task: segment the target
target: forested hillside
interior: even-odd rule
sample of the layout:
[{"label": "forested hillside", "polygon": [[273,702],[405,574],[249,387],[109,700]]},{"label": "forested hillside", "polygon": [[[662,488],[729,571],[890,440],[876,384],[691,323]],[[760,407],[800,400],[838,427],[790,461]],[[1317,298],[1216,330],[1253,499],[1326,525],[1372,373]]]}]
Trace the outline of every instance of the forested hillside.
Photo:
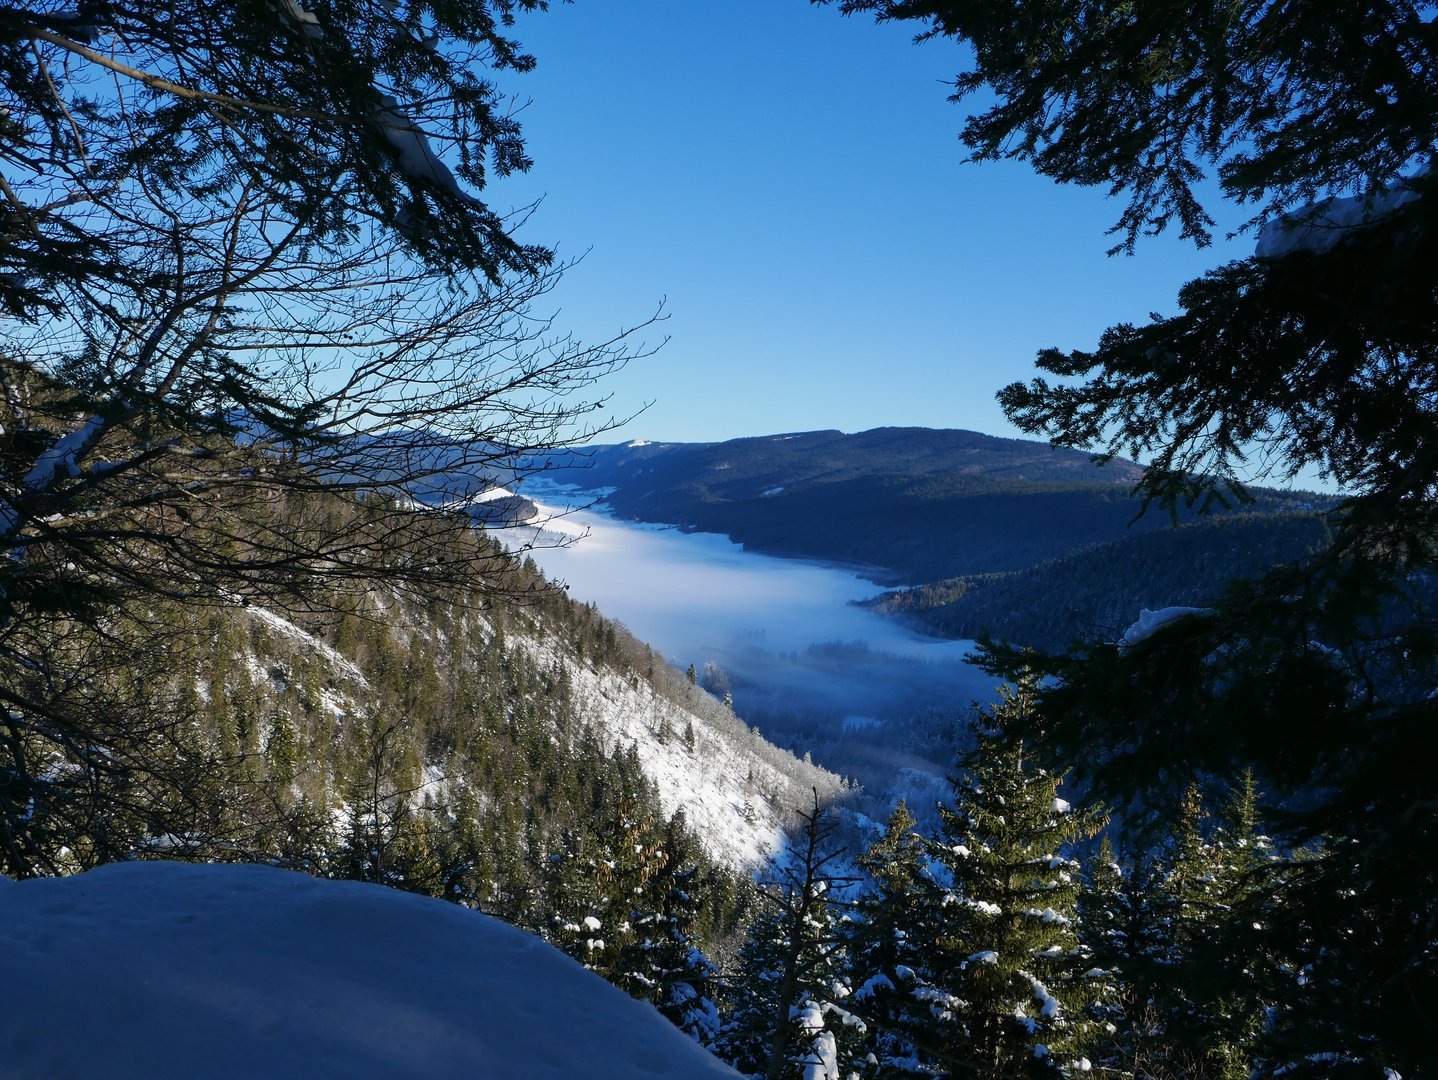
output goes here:
[{"label": "forested hillside", "polygon": [[[728,708],[591,607],[576,603],[472,526],[452,519],[450,542],[477,546],[490,578],[482,601],[434,592],[421,604],[377,580],[367,591],[312,592],[308,610],[280,614],[256,594],[202,607],[154,602],[139,621],[118,618],[92,632],[76,624],[61,647],[86,666],[83,697],[116,721],[95,730],[100,746],[76,745],[34,731],[22,744],[30,775],[9,774],[10,789],[25,783],[30,813],[7,829],[6,869],[10,874],[72,873],[117,860],[158,858],[269,863],[327,877],[379,883],[482,909],[542,936],[685,1025],[691,985],[711,981],[710,963],[699,951],[731,948],[751,902],[748,875],[782,847],[799,807],[844,793],[840,779],[766,743]],[[317,516],[360,529],[366,507],[334,495],[279,501],[297,543]],[[42,694],[39,679],[11,687]]]},{"label": "forested hillside", "polygon": [[1314,550],[1324,542],[1320,511],[1333,501],[1317,495],[1256,489],[1229,503],[1217,498],[1205,507],[1147,511],[1136,489],[1144,470],[1120,458],[1098,466],[1090,456],[1027,440],[997,438],[972,432],[904,428],[858,433],[816,432],[703,444],[628,443],[546,455],[542,481],[576,484],[624,517],[722,533],[757,551],[851,564],[880,584],[911,586],[876,600],[877,610],[903,614],[931,633],[964,639],[986,634],[1037,647],[1061,647],[1076,637],[1127,625],[1139,608],[1200,601],[1220,596],[1231,577],[1255,575]]},{"label": "forested hillside", "polygon": [[925,628],[954,638],[995,638],[1045,650],[1061,650],[1076,640],[1116,640],[1141,609],[1178,605],[1208,606],[1221,599],[1235,578],[1253,578],[1278,565],[1318,553],[1330,542],[1330,527],[1320,513],[1229,514],[1206,522],[1150,531],[1011,572],[966,576],[884,594],[871,602],[877,610],[909,617]]},{"label": "forested hillside", "polygon": [[[246,851],[300,865],[353,863],[346,873],[416,882],[414,860],[438,859],[444,894],[458,890],[520,922],[534,915],[527,905],[543,884],[533,878],[563,834],[584,834],[599,809],[631,802],[661,823],[689,809],[694,839],[718,864],[737,869],[754,866],[773,846],[787,814],[816,784],[826,795],[838,790],[835,778],[763,743],[732,712],[590,606],[578,604],[485,538],[490,594],[476,606],[457,593],[417,602],[376,583],[361,595],[314,594],[309,614],[281,615],[256,596],[195,610],[156,604],[147,617],[146,632],[162,634],[164,670],[115,688],[139,707],[147,697],[188,717],[189,752],[217,765],[216,786],[189,790],[170,818],[118,816],[104,830],[106,848],[92,850],[80,837],[44,850],[41,861],[76,867],[154,845],[157,830],[209,857]],[[47,783],[47,800],[78,799],[63,767]],[[364,514],[336,495],[323,513],[343,517]],[[155,791],[116,789],[126,800],[155,802]],[[300,539],[304,518],[296,513],[290,529]],[[97,797],[89,814],[112,813]]]}]

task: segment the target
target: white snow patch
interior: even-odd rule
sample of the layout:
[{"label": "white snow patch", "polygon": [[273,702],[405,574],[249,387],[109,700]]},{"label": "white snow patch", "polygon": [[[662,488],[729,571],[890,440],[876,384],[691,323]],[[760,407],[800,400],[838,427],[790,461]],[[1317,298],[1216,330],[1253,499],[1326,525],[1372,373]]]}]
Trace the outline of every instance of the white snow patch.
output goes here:
[{"label": "white snow patch", "polygon": [[[655,785],[663,813],[672,815],[682,808],[691,829],[712,857],[736,869],[753,869],[782,846],[784,826],[791,812],[812,798],[810,788],[816,786],[822,798],[838,789],[839,779],[825,770],[790,759],[788,772],[750,749],[754,735],[735,717],[732,731],[723,731],[655,692],[645,681],[629,679],[607,669],[595,670],[557,649],[554,641],[516,634],[511,640],[519,643],[545,668],[558,661],[568,669],[578,715],[594,725],[607,751],[634,749],[645,775]],[[660,740],[655,732],[666,729],[674,735]],[[683,733],[693,730],[692,750]]]},{"label": "white snow patch", "polygon": [[380,95],[381,107],[376,116],[385,137],[396,151],[400,170],[411,178],[429,182],[468,200],[450,169],[435,153],[427,136],[414,121],[400,113],[397,100],[388,95]]},{"label": "white snow patch", "polygon": [[514,496],[514,492],[501,486],[496,485],[468,497],[468,503],[483,503]]},{"label": "white snow patch", "polygon": [[1213,608],[1175,606],[1171,606],[1156,610],[1141,609],[1138,620],[1128,627],[1122,636],[1121,644],[1125,646],[1137,645],[1165,626],[1180,619],[1201,616],[1208,617],[1215,613]]},{"label": "white snow patch", "polygon": [[810,1046],[810,1055],[804,1061],[803,1080],[843,1080],[837,1060],[837,1047],[835,1038],[830,1032],[822,1031],[814,1039]]},{"label": "white snow patch", "polygon": [[1356,230],[1371,226],[1421,196],[1412,188],[1412,178],[1402,178],[1365,197],[1332,198],[1308,205],[1267,223],[1260,231],[1254,252],[1258,259],[1274,259],[1299,251],[1321,254],[1328,251]]},{"label": "white snow patch", "polygon": [[1040,1004],[1040,1015],[1051,1020],[1059,1015],[1060,1007],[1058,1000],[1051,995],[1043,983],[1037,979],[1029,977],[1035,998]]},{"label": "white snow patch", "polygon": [[1068,925],[1071,920],[1051,907],[1046,907],[1042,909],[1031,908],[1026,910],[1025,914],[1030,917],[1038,919],[1046,924],[1059,925]]},{"label": "white snow patch", "polygon": [[267,866],[135,862],[109,865],[74,877],[23,881],[0,886],[0,919],[6,928],[5,971],[10,984],[24,990],[7,998],[0,1053],[7,1077],[126,1076],[174,1080],[200,1076],[222,1080],[269,1076],[447,1076],[683,1080],[737,1075],[655,1013],[533,936],[461,906],[368,884],[321,880]]},{"label": "white snow patch", "polygon": [[853,995],[856,1001],[863,1002],[873,997],[876,991],[882,989],[895,990],[893,982],[888,976],[881,973],[873,976],[864,983]]},{"label": "white snow patch", "polygon": [[324,659],[327,663],[363,688],[369,688],[369,683],[363,672],[349,660],[330,646],[279,614],[258,606],[246,605],[241,609],[252,617],[264,623],[282,635],[312,650]]},{"label": "white snow patch", "polygon": [[79,475],[79,459],[103,436],[107,423],[101,416],[91,416],[78,428],[65,434],[39,456],[23,481],[25,487],[32,490],[40,490],[58,478],[71,478]]}]

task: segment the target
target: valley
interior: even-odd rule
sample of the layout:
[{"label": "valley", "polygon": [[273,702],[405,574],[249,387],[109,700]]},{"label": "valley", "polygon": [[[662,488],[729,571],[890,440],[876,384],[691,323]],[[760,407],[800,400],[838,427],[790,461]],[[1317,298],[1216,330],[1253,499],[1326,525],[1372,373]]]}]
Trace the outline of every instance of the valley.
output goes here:
[{"label": "valley", "polygon": [[1253,576],[1317,549],[1328,540],[1321,496],[1259,489],[1248,505],[1171,518],[1144,510],[1132,489],[1143,471],[1128,461],[1097,465],[1085,454],[965,431],[878,429],[862,433],[812,432],[696,444],[645,441],[591,447],[526,462],[532,473],[512,494],[502,487],[488,494],[476,516],[492,522],[495,507],[512,507],[530,524],[505,530],[510,545],[524,545],[542,572],[643,640],[773,743],[858,782],[850,806],[878,821],[902,798],[929,828],[957,756],[968,748],[973,707],[994,702],[999,680],[966,662],[980,635],[1052,652],[1077,641],[1115,641],[1144,608],[1214,604],[1235,577]]},{"label": "valley", "polygon": [[973,702],[992,699],[994,679],[963,662],[973,642],[937,638],[859,604],[877,595],[877,587],[851,569],[746,550],[723,536],[619,520],[599,507],[572,509],[591,500],[581,489],[539,481],[526,485],[528,497],[537,501],[541,528],[508,530],[510,541],[533,544],[527,553],[552,580],[563,582],[572,599],[593,605],[659,651],[678,672],[693,666],[698,682],[719,700],[730,694],[736,714],[762,731],[766,739],[858,781],[878,803],[870,809],[881,815],[906,791],[916,804],[933,802],[932,790],[952,764],[959,732]]},{"label": "valley", "polygon": [[965,640],[986,636],[1044,650],[1062,650],[1077,640],[1110,640],[1145,607],[1216,602],[1234,577],[1251,577],[1322,548],[1330,539],[1323,515],[1337,500],[1312,493],[1253,488],[1243,500],[1215,501],[1171,515],[1146,505],[1135,490],[1143,469],[1120,458],[1099,465],[1090,455],[1030,441],[957,430],[883,428],[852,434],[823,430],[708,443],[660,443],[641,440],[550,454],[526,463],[540,474],[525,489],[543,492],[562,484],[583,493],[577,503],[601,499],[611,517],[727,536],[746,551],[846,566],[889,591],[872,605],[928,635]]},{"label": "valley", "polygon": [[890,0],[703,6],[463,0],[108,5],[26,1],[7,9],[0,89],[0,334],[0,956],[22,1006],[0,1014],[0,1073],[19,1076],[719,1076],[772,1080],[1067,1080],[1399,1080],[1438,1075],[1438,784],[1426,753],[1438,721],[1438,176],[1438,42],[1431,4],[975,4]]}]

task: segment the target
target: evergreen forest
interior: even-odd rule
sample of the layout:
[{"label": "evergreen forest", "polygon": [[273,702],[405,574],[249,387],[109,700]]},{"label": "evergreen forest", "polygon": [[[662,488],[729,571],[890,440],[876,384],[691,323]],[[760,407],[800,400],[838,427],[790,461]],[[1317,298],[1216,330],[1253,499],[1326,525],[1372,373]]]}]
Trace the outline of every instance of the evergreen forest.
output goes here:
[{"label": "evergreen forest", "polygon": [[[536,67],[515,30],[544,0],[245,0],[230,5],[37,1],[0,10],[0,865],[12,879],[66,876],[123,860],[261,863],[422,894],[507,919],[657,1011],[744,1075],[775,1080],[1076,1077],[1420,1080],[1438,1075],[1438,788],[1432,763],[1438,660],[1432,580],[1438,560],[1438,19],[1417,0],[1321,4],[1247,0],[814,0],[814,17],[877,19],[953,49],[961,143],[976,161],[1017,161],[1054,180],[1110,190],[1117,253],[1168,229],[1201,248],[1213,239],[1212,198],[1250,208],[1254,251],[1184,285],[1174,313],[1112,326],[1093,349],[1044,349],[1038,377],[997,391],[1010,422],[1049,443],[897,428],[715,444],[612,447],[606,380],[651,350],[646,319],[595,340],[564,336],[544,305],[569,267],[553,247],[518,239],[526,213],[495,201],[494,183],[532,168],[519,112],[500,83]],[[724,531],[763,550],[863,564],[892,586],[879,608],[978,641],[975,659],[999,687],[991,704],[947,703],[903,732],[957,750],[941,791],[874,793],[766,740],[736,713],[720,672],[685,671],[541,574],[508,528],[534,511],[521,482],[565,477],[582,447],[623,514]],[[1319,499],[1255,485],[1253,461],[1267,481],[1317,474],[1339,494]]]}]

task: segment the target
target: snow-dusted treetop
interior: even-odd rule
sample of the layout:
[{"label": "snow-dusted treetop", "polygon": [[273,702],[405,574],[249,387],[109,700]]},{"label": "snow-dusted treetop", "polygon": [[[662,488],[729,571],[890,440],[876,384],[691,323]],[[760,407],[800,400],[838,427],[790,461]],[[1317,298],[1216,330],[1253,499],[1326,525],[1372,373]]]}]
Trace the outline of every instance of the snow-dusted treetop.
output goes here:
[{"label": "snow-dusted treetop", "polygon": [[320,880],[268,867],[147,862],[111,865],[71,878],[0,882],[0,920],[7,929],[0,974],[10,991],[0,1028],[0,1061],[8,1078],[99,1077],[452,1077],[537,1080],[699,1080],[736,1075],[645,1005],[635,1001],[536,938],[465,908],[372,885]]}]

